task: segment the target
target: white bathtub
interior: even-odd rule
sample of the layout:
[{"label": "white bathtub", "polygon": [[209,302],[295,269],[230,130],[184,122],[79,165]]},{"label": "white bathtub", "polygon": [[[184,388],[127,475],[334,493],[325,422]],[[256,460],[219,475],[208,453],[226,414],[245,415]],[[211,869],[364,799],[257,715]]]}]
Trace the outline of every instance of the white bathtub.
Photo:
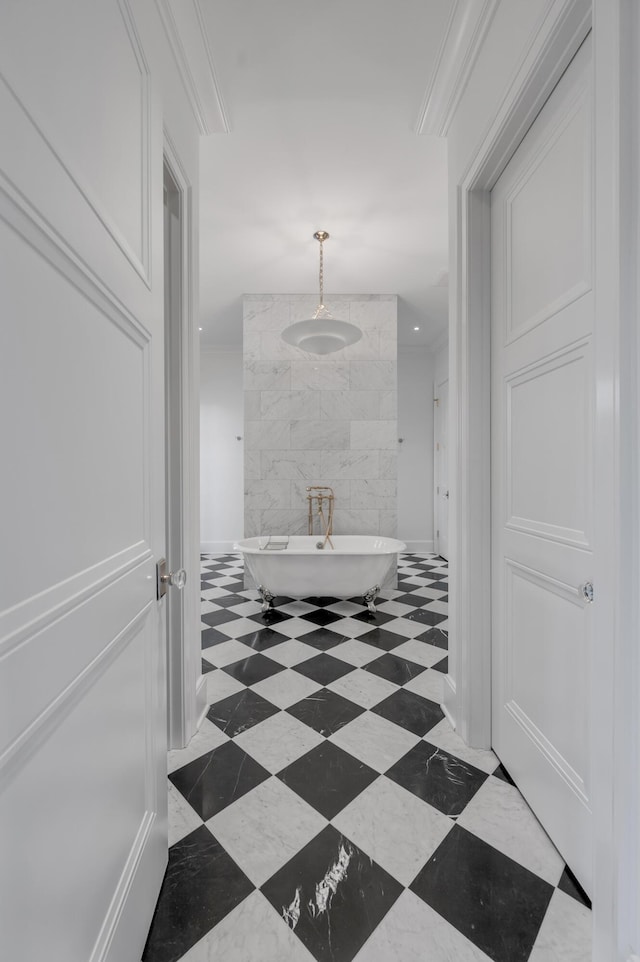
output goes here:
[{"label": "white bathtub", "polygon": [[243,552],[246,569],[255,582],[263,600],[263,611],[268,609],[275,595],[282,595],[296,599],[323,596],[343,599],[358,596],[363,596],[371,611],[375,611],[373,602],[381,588],[396,570],[398,552],[406,550],[406,544],[396,539],[373,536],[348,536],[332,535],[333,550],[328,543],[322,550],[316,546],[324,540],[318,536],[290,536],[285,548],[274,550],[266,547],[270,540],[265,536],[246,539],[237,543],[234,549]]}]

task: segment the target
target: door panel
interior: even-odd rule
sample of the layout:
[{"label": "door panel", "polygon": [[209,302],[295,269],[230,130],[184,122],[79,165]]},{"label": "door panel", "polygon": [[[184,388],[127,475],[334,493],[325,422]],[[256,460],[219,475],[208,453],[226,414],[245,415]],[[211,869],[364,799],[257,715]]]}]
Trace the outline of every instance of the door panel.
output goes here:
[{"label": "door panel", "polygon": [[166,862],[166,716],[164,605],[155,599],[155,561],[164,547],[163,416],[163,300],[161,179],[162,129],[140,37],[127,0],[100,0],[90,8],[78,0],[37,3],[5,3],[0,14],[0,112],[4,118],[0,166],[0,286],[7,323],[0,325],[0,401],[3,410],[2,455],[3,550],[0,563],[0,851],[0,928],[4,952],[16,962],[138,962]]},{"label": "door panel", "polygon": [[593,300],[591,286],[591,51],[587,39],[492,190],[492,508],[493,606],[493,725],[495,750],[584,887],[591,891],[592,873],[589,749],[592,712],[590,702],[591,612],[579,590],[592,573],[593,491],[593,412],[594,382],[592,348]]},{"label": "door panel", "polygon": [[435,547],[439,555],[445,559],[449,559],[448,538],[449,496],[448,465],[449,453],[448,447],[449,389],[448,379],[437,386],[437,402],[435,406],[435,428],[434,432],[435,446],[434,458],[435,468],[435,526],[436,530]]}]

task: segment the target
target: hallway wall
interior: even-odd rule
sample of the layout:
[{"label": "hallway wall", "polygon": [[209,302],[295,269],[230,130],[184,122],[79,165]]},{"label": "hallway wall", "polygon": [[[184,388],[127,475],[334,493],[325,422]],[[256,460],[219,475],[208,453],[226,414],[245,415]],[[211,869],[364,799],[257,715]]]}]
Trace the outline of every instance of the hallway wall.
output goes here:
[{"label": "hallway wall", "polygon": [[242,537],[244,529],[243,509],[244,457],[243,432],[244,404],[242,382],[242,351],[238,349],[210,349],[201,351],[200,375],[201,385],[200,444],[201,550],[205,552],[223,552],[232,550],[235,542]]},{"label": "hallway wall", "polygon": [[410,551],[433,551],[433,386],[434,356],[426,347],[412,347],[403,345],[398,347],[398,436],[403,439],[398,445],[398,537],[405,542]]}]

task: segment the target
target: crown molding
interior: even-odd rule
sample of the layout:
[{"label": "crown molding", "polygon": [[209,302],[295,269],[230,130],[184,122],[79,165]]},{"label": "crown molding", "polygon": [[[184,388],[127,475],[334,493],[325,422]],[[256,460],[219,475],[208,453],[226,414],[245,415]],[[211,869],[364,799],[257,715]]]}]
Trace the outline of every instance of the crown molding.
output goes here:
[{"label": "crown molding", "polygon": [[435,64],[414,129],[417,134],[429,134],[442,137],[446,135],[460,100],[465,90],[483,42],[500,0],[455,0],[436,58]]},{"label": "crown molding", "polygon": [[223,100],[218,83],[208,36],[199,0],[156,0],[156,5],[189,103],[201,134],[230,133],[230,127]]}]

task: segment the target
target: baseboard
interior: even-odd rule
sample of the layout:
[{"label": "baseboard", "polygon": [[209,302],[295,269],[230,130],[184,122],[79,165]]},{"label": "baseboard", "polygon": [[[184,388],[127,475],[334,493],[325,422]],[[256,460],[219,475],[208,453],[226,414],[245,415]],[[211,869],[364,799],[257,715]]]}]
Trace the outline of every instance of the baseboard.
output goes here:
[{"label": "baseboard", "polygon": [[434,540],[409,540],[401,538],[399,540],[403,541],[407,545],[406,550],[409,552],[417,552],[434,553]]},{"label": "baseboard", "polygon": [[237,541],[209,541],[200,543],[200,552],[203,554],[213,554],[234,552]]},{"label": "baseboard", "polygon": [[196,687],[196,731],[199,730],[209,707],[207,691],[207,680],[206,675],[201,675],[198,680]]},{"label": "baseboard", "polygon": [[455,703],[456,689],[456,684],[454,678],[449,674],[444,675],[444,683],[443,700],[441,707],[447,719],[455,731],[456,728],[456,721],[452,709]]}]

